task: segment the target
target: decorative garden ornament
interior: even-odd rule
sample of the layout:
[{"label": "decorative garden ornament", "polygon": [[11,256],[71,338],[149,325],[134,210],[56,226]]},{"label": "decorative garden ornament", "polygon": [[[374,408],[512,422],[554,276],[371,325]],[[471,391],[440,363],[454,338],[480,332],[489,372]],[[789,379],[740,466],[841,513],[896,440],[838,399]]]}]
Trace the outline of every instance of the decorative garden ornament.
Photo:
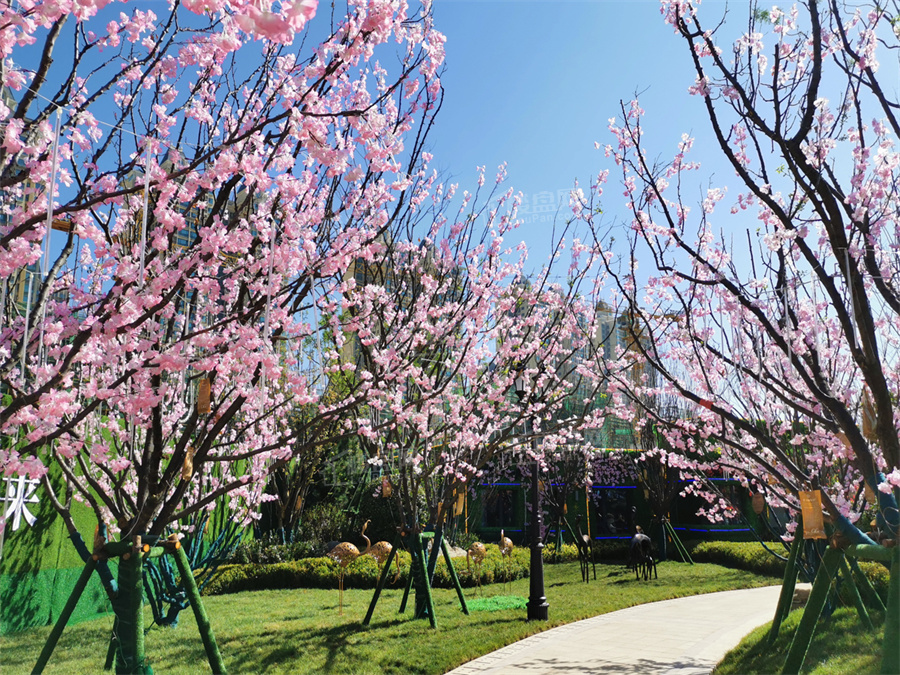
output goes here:
[{"label": "decorative garden ornament", "polygon": [[343,615],[343,602],[344,576],[346,568],[357,558],[361,555],[368,554],[371,548],[371,541],[365,534],[368,525],[371,521],[367,520],[362,527],[361,534],[366,543],[366,547],[361,553],[356,546],[349,542],[344,542],[340,543],[327,553],[328,557],[339,563],[339,613]]}]

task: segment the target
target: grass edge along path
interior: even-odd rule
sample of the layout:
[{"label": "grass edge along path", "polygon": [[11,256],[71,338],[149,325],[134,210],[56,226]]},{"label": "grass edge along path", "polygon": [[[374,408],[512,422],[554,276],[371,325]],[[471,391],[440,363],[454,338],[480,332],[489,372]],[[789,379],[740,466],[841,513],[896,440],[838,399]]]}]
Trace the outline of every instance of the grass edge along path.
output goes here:
[{"label": "grass edge along path", "polygon": [[[802,668],[800,672],[805,675],[873,675],[880,672],[884,614],[880,612],[869,612],[876,629],[873,633],[862,625],[855,607],[838,607],[830,618],[820,617]],[[765,675],[782,672],[785,659],[803,613],[800,609],[791,612],[782,624],[774,645],[768,644],[768,632],[772,622],[759,627],[746,636],[735,648],[726,654],[714,670],[712,675]]]},{"label": "grass edge along path", "polygon": [[[384,592],[370,627],[360,625],[372,595],[372,589],[345,590],[343,616],[338,615],[338,589],[301,589],[249,592],[203,598],[229,673],[236,675],[246,673],[395,673],[428,675],[443,673],[468,661],[543,630],[642,603],[712,592],[777,584],[777,579],[711,564],[687,565],[670,561],[659,565],[659,579],[643,582],[635,581],[634,574],[620,565],[598,565],[598,580],[583,584],[577,562],[545,567],[545,587],[550,607],[550,622],[525,622],[522,608],[462,615],[453,589],[434,589],[438,630],[429,629],[427,621],[413,621],[411,613],[397,614],[403,588],[389,588]],[[151,630],[147,637],[147,655],[156,674],[209,672],[194,618],[186,613],[177,628]],[[67,627],[45,673],[95,673],[101,671],[112,622],[110,616]],[[50,628],[42,628],[0,638],[0,670],[6,675],[30,672]],[[506,584],[500,583],[467,590],[467,597],[528,596],[527,578]]]}]

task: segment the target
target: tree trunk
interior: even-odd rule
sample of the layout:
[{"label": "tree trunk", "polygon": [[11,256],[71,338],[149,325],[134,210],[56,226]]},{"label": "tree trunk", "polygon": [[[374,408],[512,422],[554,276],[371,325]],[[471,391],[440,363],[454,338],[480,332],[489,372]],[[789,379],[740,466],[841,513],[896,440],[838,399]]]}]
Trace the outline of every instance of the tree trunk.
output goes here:
[{"label": "tree trunk", "polygon": [[152,674],[152,670],[146,662],[144,650],[144,633],[142,607],[143,603],[142,564],[142,555],[140,550],[134,550],[120,557],[118,569],[118,595],[114,604],[118,628],[118,647],[115,661],[116,675]]}]

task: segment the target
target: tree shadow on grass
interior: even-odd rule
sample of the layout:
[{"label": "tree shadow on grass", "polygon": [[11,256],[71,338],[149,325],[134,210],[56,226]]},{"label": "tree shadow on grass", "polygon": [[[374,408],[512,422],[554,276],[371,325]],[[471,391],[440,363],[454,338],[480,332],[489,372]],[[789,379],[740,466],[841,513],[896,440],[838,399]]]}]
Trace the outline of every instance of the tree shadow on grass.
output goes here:
[{"label": "tree shadow on grass", "polygon": [[[407,673],[426,673],[434,671],[434,664],[428,657],[429,650],[441,647],[430,640],[416,641],[417,636],[423,634],[429,638],[435,634],[426,620],[414,619],[407,615],[375,620],[367,627],[356,621],[329,627],[313,626],[292,628],[288,626],[249,636],[243,635],[240,643],[223,635],[222,652],[230,672],[281,672],[364,673],[402,670]],[[197,657],[198,649],[182,643],[177,650],[168,650],[167,657],[179,663],[189,663]],[[502,626],[521,622],[521,618],[493,616],[488,620],[479,620],[479,626],[486,631],[498,630]],[[408,641],[410,650],[420,649],[421,657],[414,660],[405,657],[394,658],[397,641]],[[384,639],[386,646],[376,662],[365,662],[372,644]],[[438,635],[441,630],[441,616],[438,620]],[[479,619],[488,617],[480,614]],[[445,634],[449,638],[449,629]]]},{"label": "tree shadow on grass", "polygon": [[[71,626],[64,630],[47,665],[51,668],[66,660],[68,654],[76,652],[86,644],[97,645],[98,654],[95,671],[101,673],[112,626],[112,617],[102,617],[96,620],[82,623],[74,631]],[[52,629],[48,626],[39,629],[29,630],[2,637],[2,671],[12,673],[29,672],[35,664],[49,634]]]}]

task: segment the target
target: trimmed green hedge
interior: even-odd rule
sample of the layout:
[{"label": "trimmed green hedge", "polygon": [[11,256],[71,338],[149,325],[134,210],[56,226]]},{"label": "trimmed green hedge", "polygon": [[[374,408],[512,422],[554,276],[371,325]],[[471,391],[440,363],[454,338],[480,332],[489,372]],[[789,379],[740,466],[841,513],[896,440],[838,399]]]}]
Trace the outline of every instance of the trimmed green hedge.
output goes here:
[{"label": "trimmed green hedge", "polygon": [[[595,563],[614,564],[627,562],[629,554],[630,540],[616,540],[594,542],[593,549]],[[574,544],[564,544],[558,552],[554,544],[547,544],[544,549],[544,561],[549,564],[572,562],[578,562],[578,550]]]},{"label": "trimmed green hedge", "polygon": [[887,600],[890,578],[890,573],[888,569],[879,563],[868,561],[859,561],[859,566],[883,600]]},{"label": "trimmed green hedge", "polygon": [[[597,562],[610,562],[625,563],[629,560],[630,546],[630,540],[619,540],[607,540],[594,543],[594,551]],[[671,559],[671,552],[669,556]]]},{"label": "trimmed green hedge", "polygon": [[548,564],[553,564],[578,561],[578,556],[577,547],[573,544],[563,544],[559,550],[554,544],[547,544],[543,550],[543,561]]},{"label": "trimmed green hedge", "polygon": [[[689,545],[691,558],[696,562],[713,563],[727,567],[741,569],[763,575],[783,578],[786,563],[772,555],[757,542],[739,542],[708,541]],[[889,585],[889,570],[882,565],[874,562],[859,561],[860,568],[884,600],[887,596]],[[779,544],[774,543],[769,546],[777,552]]]},{"label": "trimmed green hedge", "polygon": [[[267,564],[223,565],[217,570],[214,577],[203,591],[205,595],[217,595],[244,591],[295,588],[325,588],[338,587],[339,564],[328,557],[319,557],[281,563]],[[502,559],[497,545],[486,545],[487,554],[482,564],[468,571],[465,557],[454,559],[454,566],[462,586],[469,587],[523,578],[528,575],[529,555],[528,549],[516,548],[511,561]],[[360,556],[347,567],[344,574],[344,588],[374,588],[377,584],[380,569],[372,556]],[[440,556],[435,569],[434,587],[452,588],[452,581],[443,556]],[[408,552],[400,551],[401,576],[396,585],[402,587],[407,582],[410,566],[410,556]],[[392,569],[389,581],[393,579],[396,563],[392,563]]]},{"label": "trimmed green hedge", "polygon": [[[228,565],[220,567],[204,590],[204,594],[215,595],[244,591],[295,588],[337,588],[339,565],[327,556],[273,564]],[[707,541],[688,545],[694,562],[711,563],[779,578],[784,574],[785,563],[772,555],[756,542]],[[530,554],[528,547],[516,547],[511,561],[503,560],[497,545],[486,544],[487,554],[482,564],[469,570],[464,557],[454,559],[454,565],[462,586],[469,587],[528,577]],[[345,569],[344,582],[346,588],[375,588],[380,568],[371,556],[360,556]],[[860,561],[860,567],[883,599],[888,596],[889,572],[883,565]],[[549,564],[578,561],[577,548],[571,544],[564,544],[558,551],[553,544],[544,548],[544,561]],[[597,562],[621,561],[627,554],[627,543],[595,546]],[[452,582],[444,558],[440,556],[435,570],[434,587],[451,588]],[[408,552],[400,551],[401,575],[395,586],[404,587],[408,578],[411,557]],[[393,578],[394,564],[389,580]]]},{"label": "trimmed green hedge", "polygon": [[[741,569],[763,575],[778,577],[784,577],[785,562],[777,558],[764,549],[758,542],[742,542],[704,541],[689,547],[689,552],[694,562],[711,563],[731,568]],[[769,547],[777,551],[781,545],[773,542]]]}]

